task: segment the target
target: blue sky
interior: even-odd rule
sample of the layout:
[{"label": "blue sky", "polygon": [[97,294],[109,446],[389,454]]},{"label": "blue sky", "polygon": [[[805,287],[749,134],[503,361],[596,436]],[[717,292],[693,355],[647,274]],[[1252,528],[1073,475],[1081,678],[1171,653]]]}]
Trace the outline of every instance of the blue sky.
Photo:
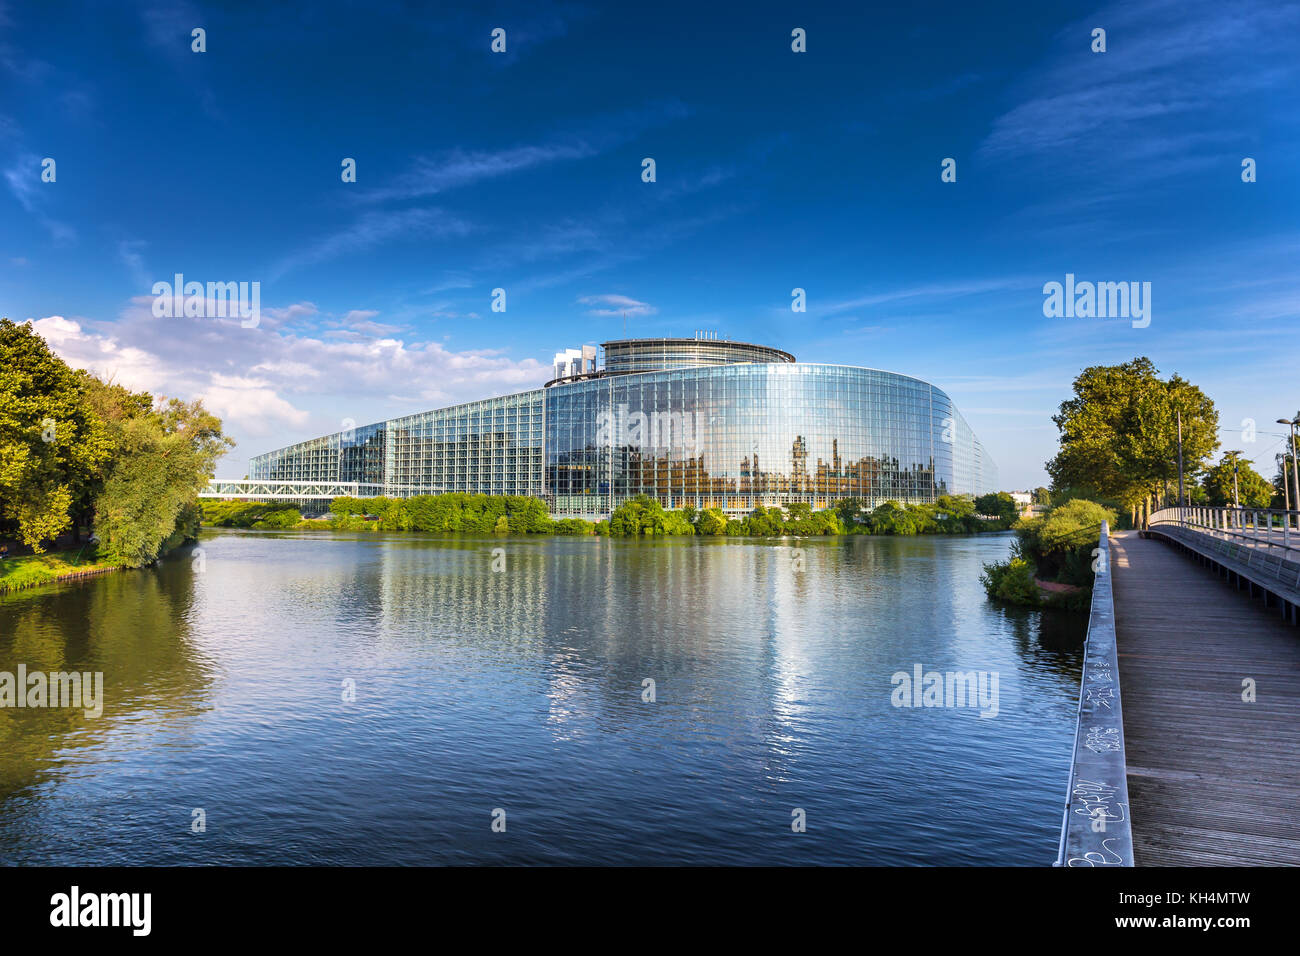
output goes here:
[{"label": "blue sky", "polygon": [[[250,455],[340,427],[541,384],[555,350],[622,335],[671,335],[706,329],[791,350],[800,360],[865,365],[923,377],[949,392],[998,462],[1006,488],[1041,484],[1057,433],[1049,418],[1081,367],[1144,355],[1201,385],[1221,408],[1225,445],[1267,462],[1280,447],[1273,419],[1300,409],[1300,5],[1178,2],[850,5],[489,3],[422,5],[374,0],[279,9],[183,2],[0,4],[0,314],[33,321],[68,361],[159,394],[204,398],[239,443],[218,473],[238,477]],[[154,318],[150,287],[180,272],[191,281],[260,281],[262,321],[254,330],[227,319]],[[1043,316],[1043,285],[1069,273],[1086,280],[1151,282],[1151,323]],[[341,182],[342,158],[357,159],[357,183]],[[807,313],[791,313],[792,288],[807,290]],[[957,182],[940,182],[940,161],[957,160]],[[207,53],[191,52],[192,28],[207,30]],[[507,53],[489,51],[494,27],[506,29]],[[1242,183],[1242,158],[1256,159],[1258,182]],[[791,52],[793,28],[807,30],[807,53]],[[655,158],[657,182],[641,182],[642,158]],[[492,289],[506,289],[507,312],[491,312]],[[1107,52],[1090,51],[1095,27],[1106,29]],[[56,182],[40,181],[44,157],[56,159]],[[1244,418],[1260,423],[1254,443],[1239,433]]]}]

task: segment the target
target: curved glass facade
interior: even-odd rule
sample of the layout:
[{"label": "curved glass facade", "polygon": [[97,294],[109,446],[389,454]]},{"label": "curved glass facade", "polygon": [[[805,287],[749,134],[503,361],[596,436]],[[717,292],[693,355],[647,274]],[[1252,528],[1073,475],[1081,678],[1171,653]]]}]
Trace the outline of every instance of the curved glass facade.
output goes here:
[{"label": "curved glass facade", "polygon": [[741,363],[792,363],[796,360],[792,354],[766,346],[715,339],[659,338],[608,341],[602,344],[605,371],[612,374]]},{"label": "curved glass facade", "polygon": [[[885,501],[927,502],[944,493],[980,494],[997,489],[997,470],[945,392],[917,378],[871,369],[780,360],[752,361],[739,343],[659,339],[606,344],[606,368],[595,377],[559,382],[545,388],[413,415],[298,444],[254,458],[249,476],[259,479],[381,482],[390,496],[455,492],[538,495],[556,515],[598,517],[640,493],[656,498],[666,507],[719,507],[736,514],[756,507],[806,502],[819,509],[848,496],[876,505]],[[674,362],[663,342],[732,348],[730,361],[640,372],[628,368],[642,361]]]},{"label": "curved glass facade", "polygon": [[887,500],[923,502],[945,493],[983,493],[997,486],[992,464],[947,395],[918,379],[865,368],[798,363],[794,364],[745,364],[616,376],[552,387],[546,394],[546,487],[553,512],[568,515],[607,513],[620,502],[644,493],[669,506],[719,507],[735,513],[757,506],[807,502],[820,509],[840,498],[859,497],[875,505]]}]

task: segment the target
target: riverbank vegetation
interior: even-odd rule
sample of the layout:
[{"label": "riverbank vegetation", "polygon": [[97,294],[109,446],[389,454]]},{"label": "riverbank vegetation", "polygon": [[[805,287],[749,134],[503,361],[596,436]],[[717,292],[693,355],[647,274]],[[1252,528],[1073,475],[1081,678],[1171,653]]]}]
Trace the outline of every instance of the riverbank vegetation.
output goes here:
[{"label": "riverbank vegetation", "polygon": [[1017,508],[1011,496],[1003,491],[977,497],[941,495],[931,504],[901,504],[890,500],[870,510],[861,499],[846,499],[836,502],[834,506],[848,533],[884,535],[961,534],[1008,530],[1016,520]]},{"label": "riverbank vegetation", "polygon": [[[199,521],[198,495],[213,473],[215,462],[234,443],[223,435],[221,421],[207,412],[201,403],[159,398],[99,379],[84,370],[73,370],[55,354],[29,324],[0,319],[0,538],[12,538],[39,556],[58,537],[69,534],[76,544],[84,532],[93,531],[98,559],[114,566],[141,567],[197,533]],[[39,562],[24,565],[29,568],[47,567]]]},{"label": "riverbank vegetation", "polygon": [[296,506],[279,503],[204,500],[202,504],[204,525],[262,530],[409,531],[482,535],[498,533],[521,534],[592,534],[595,527],[592,523],[575,519],[551,520],[543,500],[526,496],[496,496],[477,494],[449,493],[405,498],[371,497],[366,498],[336,497],[331,501],[329,515],[323,518],[304,519]]},{"label": "riverbank vegetation", "polygon": [[101,560],[93,545],[78,550],[50,552],[0,560],[0,592],[11,591],[53,582],[64,578],[111,570],[117,566],[114,562]]},{"label": "riverbank vegetation", "polygon": [[210,526],[270,530],[409,531],[444,533],[608,535],[612,537],[703,536],[787,537],[850,534],[945,534],[1006,530],[1015,518],[1015,503],[1005,492],[974,499],[967,496],[941,496],[935,503],[916,505],[887,502],[871,510],[861,499],[845,499],[826,509],[814,510],[810,504],[796,503],[784,508],[759,506],[743,517],[729,517],[720,509],[665,509],[658,500],[643,495],[619,505],[608,519],[596,523],[576,518],[552,519],[540,499],[523,496],[497,496],[454,493],[406,498],[334,498],[327,517],[304,518],[295,506],[279,503],[204,500],[203,523]]},{"label": "riverbank vegetation", "polygon": [[1015,527],[1016,537],[1008,560],[985,565],[981,580],[990,597],[1008,603],[1031,607],[1052,606],[1085,611],[1089,607],[1094,574],[1093,563],[1103,520],[1113,525],[1116,519],[1115,512],[1095,502],[1073,498],[1041,515],[1019,521]]},{"label": "riverbank vegetation", "polygon": [[1213,402],[1198,388],[1176,374],[1164,379],[1149,358],[1139,357],[1120,365],[1086,367],[1072,382],[1073,396],[1061,403],[1053,420],[1059,431],[1059,451],[1045,464],[1052,481],[1049,509],[1043,514],[1017,522],[1010,559],[985,566],[981,580],[991,598],[1025,606],[1063,605],[1086,611],[1091,599],[1093,556],[1103,518],[1111,528],[1138,527],[1146,514],[1170,502],[1178,487],[1181,460],[1183,487],[1190,500],[1205,497],[1207,487],[1221,497],[1226,479],[1222,471],[1206,467],[1218,442],[1218,414]]},{"label": "riverbank vegetation", "polygon": [[[1224,451],[1218,463],[1211,463],[1219,442],[1219,416],[1214,403],[1201,389],[1176,374],[1164,379],[1149,358],[1139,357],[1120,365],[1087,367],[1073,380],[1073,392],[1052,418],[1060,433],[1058,452],[1045,464],[1052,481],[1050,492],[1051,508],[1043,515],[1017,523],[1012,555],[1007,561],[985,566],[983,581],[991,598],[1031,606],[1059,603],[1086,609],[1094,576],[1091,558],[1103,517],[1112,529],[1141,528],[1153,510],[1178,504],[1180,490],[1186,503],[1264,508],[1284,506],[1282,455],[1278,457],[1278,473],[1271,482],[1253,469],[1239,451]],[[1243,422],[1243,441],[1254,441],[1253,422]],[[1036,504],[1045,489],[1033,492]]]}]

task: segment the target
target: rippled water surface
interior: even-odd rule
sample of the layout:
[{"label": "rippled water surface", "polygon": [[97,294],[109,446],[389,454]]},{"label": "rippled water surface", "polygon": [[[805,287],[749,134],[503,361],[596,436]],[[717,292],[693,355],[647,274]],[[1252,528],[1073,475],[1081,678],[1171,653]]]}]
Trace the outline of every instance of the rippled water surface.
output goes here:
[{"label": "rippled water surface", "polygon": [[[1005,556],[1009,536],[904,539],[855,537],[780,544],[732,539],[635,542],[565,538],[452,539],[408,535],[219,533],[156,567],[0,597],[0,671],[103,671],[106,703],[99,719],[71,709],[0,709],[0,860],[11,863],[168,864],[714,863],[1045,864],[1054,860],[1077,700],[1082,620],[999,609],[986,601],[978,581],[981,563]],[[983,720],[977,708],[894,708],[890,675],[924,669],[998,673],[998,716]],[[807,832],[791,832],[793,808],[806,811]],[[505,810],[506,832],[491,832],[495,808]],[[206,816],[206,832],[191,832],[196,808]],[[655,702],[643,702],[644,680],[654,680]],[[495,548],[504,548],[504,571],[492,571]],[[344,701],[345,681],[355,681],[355,701]]]}]

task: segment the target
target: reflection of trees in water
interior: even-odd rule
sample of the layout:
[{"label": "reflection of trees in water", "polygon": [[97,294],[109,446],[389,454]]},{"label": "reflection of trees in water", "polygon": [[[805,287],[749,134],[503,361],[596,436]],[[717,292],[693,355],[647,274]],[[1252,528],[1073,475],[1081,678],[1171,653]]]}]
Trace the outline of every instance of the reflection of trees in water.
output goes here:
[{"label": "reflection of trees in water", "polygon": [[[404,540],[391,536],[377,543],[382,567],[377,577],[357,582],[363,591],[355,596],[364,604],[374,603],[385,640],[407,641],[416,646],[425,645],[429,637],[476,649],[497,658],[539,648],[543,639],[543,611],[549,599],[543,575],[548,562],[558,559],[548,548],[549,538],[497,537],[451,537]],[[494,572],[493,565],[500,557],[504,570]],[[587,542],[587,547],[598,548],[598,542]]]},{"label": "reflection of trees in water", "polygon": [[212,681],[208,667],[195,657],[189,641],[188,619],[194,600],[194,572],[185,552],[149,570],[128,571],[92,578],[82,583],[14,593],[0,598],[0,670],[16,674],[20,662],[29,672],[103,672],[103,713],[90,719],[81,707],[0,708],[0,801],[49,778],[56,769],[59,751],[94,746],[129,720],[135,733],[201,712],[201,698]]},{"label": "reflection of trees in water", "polygon": [[1000,609],[1011,627],[1018,653],[1023,657],[1032,657],[1049,665],[1072,680],[1080,679],[1084,645],[1088,624],[1088,614],[1078,612],[1052,609],[1040,610],[1008,606]]}]

